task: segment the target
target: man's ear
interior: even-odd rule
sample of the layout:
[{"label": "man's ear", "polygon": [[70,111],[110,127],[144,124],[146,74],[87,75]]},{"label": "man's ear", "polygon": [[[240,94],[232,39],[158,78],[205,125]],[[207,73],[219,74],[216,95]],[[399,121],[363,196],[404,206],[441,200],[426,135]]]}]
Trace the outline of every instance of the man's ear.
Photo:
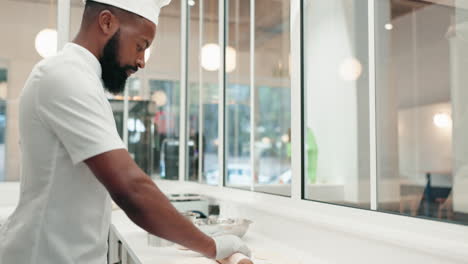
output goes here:
[{"label": "man's ear", "polygon": [[111,11],[107,10],[102,10],[104,11],[101,11],[98,17],[98,19],[99,27],[102,33],[109,37],[113,36],[117,31],[119,29],[120,23],[118,19]]}]

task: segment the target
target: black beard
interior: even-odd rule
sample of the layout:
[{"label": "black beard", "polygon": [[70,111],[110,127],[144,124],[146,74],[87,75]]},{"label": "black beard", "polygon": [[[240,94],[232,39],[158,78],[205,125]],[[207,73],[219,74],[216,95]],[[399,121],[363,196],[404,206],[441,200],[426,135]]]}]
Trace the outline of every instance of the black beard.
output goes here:
[{"label": "black beard", "polygon": [[138,70],[134,67],[130,66],[121,67],[119,64],[117,55],[118,53],[120,34],[120,29],[112,37],[105,46],[103,50],[103,54],[99,61],[101,65],[102,71],[102,78],[105,89],[111,93],[115,95],[123,92],[125,88],[126,80],[128,79],[127,70],[131,70],[135,71]]}]

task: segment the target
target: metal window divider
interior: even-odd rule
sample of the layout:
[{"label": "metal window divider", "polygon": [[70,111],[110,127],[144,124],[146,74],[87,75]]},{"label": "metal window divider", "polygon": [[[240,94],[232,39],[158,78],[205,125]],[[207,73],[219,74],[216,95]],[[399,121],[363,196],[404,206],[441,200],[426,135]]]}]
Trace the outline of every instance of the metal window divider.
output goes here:
[{"label": "metal window divider", "polygon": [[181,0],[181,46],[180,83],[180,112],[179,151],[179,160],[178,171],[179,181],[185,181],[185,177],[187,173],[188,169],[187,164],[187,132],[187,72],[188,62],[187,58],[188,40],[188,24],[189,22],[187,14],[188,2],[184,0]]},{"label": "metal window divider", "polygon": [[201,62],[201,53],[203,45],[203,40],[204,32],[203,28],[204,24],[204,16],[203,12],[204,6],[204,0],[199,0],[199,49],[200,55],[198,56],[199,60],[199,93],[199,126],[198,149],[198,182],[201,183],[203,182],[203,170],[204,148],[203,144],[204,126],[204,105],[203,107],[204,99],[203,76],[203,70]]},{"label": "metal window divider", "polygon": [[291,146],[292,150],[291,161],[292,178],[291,183],[291,198],[294,200],[302,200],[302,191],[305,187],[303,183],[304,174],[303,165],[304,158],[303,133],[303,125],[305,121],[303,118],[303,111],[304,99],[302,93],[304,88],[302,84],[302,51],[302,18],[303,0],[291,0],[290,17],[291,21],[290,25],[291,37],[291,115]]},{"label": "metal window divider", "polygon": [[218,26],[219,32],[218,30],[219,37],[218,41],[220,56],[220,66],[218,72],[219,95],[218,120],[218,129],[219,127],[218,135],[219,139],[218,150],[219,173],[218,186],[222,188],[225,184],[226,168],[225,163],[226,159],[225,146],[226,139],[225,132],[225,109],[226,105],[225,90],[226,86],[225,63],[226,24],[226,0],[218,0],[218,22],[219,20]]},{"label": "metal window divider", "polygon": [[369,53],[368,55],[369,65],[369,126],[370,164],[370,194],[371,210],[377,210],[378,206],[377,174],[377,154],[376,123],[376,68],[375,58],[376,60],[375,51],[375,0],[368,0],[368,39]]},{"label": "metal window divider", "polygon": [[250,137],[250,153],[251,175],[251,183],[250,190],[253,191],[255,190],[255,185],[257,169],[257,165],[255,161],[255,147],[256,131],[255,127],[256,123],[256,101],[257,93],[255,87],[255,0],[250,0],[250,126],[251,130]]}]

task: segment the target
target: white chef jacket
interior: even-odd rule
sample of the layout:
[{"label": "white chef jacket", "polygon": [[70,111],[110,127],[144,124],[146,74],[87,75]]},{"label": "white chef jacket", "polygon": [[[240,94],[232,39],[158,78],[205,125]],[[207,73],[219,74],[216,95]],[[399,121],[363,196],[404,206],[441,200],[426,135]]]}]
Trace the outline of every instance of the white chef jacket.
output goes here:
[{"label": "white chef jacket", "polygon": [[110,104],[107,99],[101,81],[101,66],[95,56],[86,49],[76,44],[68,43],[57,56],[43,60],[34,67],[21,94],[19,120],[22,157],[21,166],[21,191],[19,205],[13,214],[0,229],[0,264],[106,264],[107,244],[111,209],[110,196],[83,161],[91,157],[111,150],[125,148],[118,134]]}]

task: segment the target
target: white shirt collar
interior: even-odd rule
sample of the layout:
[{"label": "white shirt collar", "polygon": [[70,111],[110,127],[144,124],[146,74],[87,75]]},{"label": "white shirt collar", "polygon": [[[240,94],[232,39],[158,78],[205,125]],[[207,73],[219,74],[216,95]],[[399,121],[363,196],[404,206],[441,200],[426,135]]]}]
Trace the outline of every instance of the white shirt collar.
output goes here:
[{"label": "white shirt collar", "polygon": [[63,51],[70,50],[72,50],[80,55],[84,60],[92,69],[97,75],[100,79],[102,76],[102,70],[101,65],[97,58],[87,49],[82,46],[71,42],[64,45]]}]

